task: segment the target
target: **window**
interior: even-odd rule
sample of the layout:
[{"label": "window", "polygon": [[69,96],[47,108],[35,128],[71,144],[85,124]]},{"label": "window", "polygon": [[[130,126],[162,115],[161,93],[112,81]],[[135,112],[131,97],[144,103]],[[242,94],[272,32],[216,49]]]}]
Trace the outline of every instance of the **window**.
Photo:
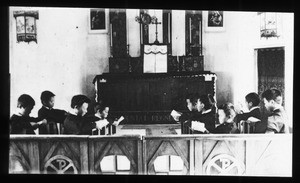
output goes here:
[{"label": "window", "polygon": [[183,163],[182,159],[178,156],[170,155],[162,155],[164,156],[159,156],[155,159],[154,164],[154,169],[156,173],[156,175],[178,175],[182,174],[183,168]]},{"label": "window", "polygon": [[100,166],[103,173],[108,174],[130,174],[130,170],[131,168],[129,159],[125,156],[121,155],[112,155],[108,156],[105,156],[100,163]]}]

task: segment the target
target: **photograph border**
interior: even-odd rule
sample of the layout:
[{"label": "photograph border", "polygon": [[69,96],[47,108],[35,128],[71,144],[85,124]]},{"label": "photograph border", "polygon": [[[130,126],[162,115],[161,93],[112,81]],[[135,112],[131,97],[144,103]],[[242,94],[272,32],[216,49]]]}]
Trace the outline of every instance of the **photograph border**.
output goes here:
[{"label": "photograph border", "polygon": [[211,10],[207,11],[203,11],[203,18],[204,28],[205,32],[223,32],[227,29],[225,29],[226,25],[226,11],[223,11],[223,26],[221,27],[208,27],[208,12],[211,11]]},{"label": "photograph border", "polygon": [[[93,30],[91,30],[91,11],[92,9],[96,9],[98,8],[90,8],[88,12],[88,33],[91,34],[103,34],[108,33],[109,21],[109,9],[105,8],[105,29]],[[104,8],[100,8],[98,9],[103,9]]]}]

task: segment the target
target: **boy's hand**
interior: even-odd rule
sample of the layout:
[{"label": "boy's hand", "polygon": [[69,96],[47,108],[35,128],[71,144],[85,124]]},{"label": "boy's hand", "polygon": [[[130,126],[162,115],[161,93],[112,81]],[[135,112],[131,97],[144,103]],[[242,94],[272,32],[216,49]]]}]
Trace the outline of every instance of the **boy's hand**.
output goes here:
[{"label": "boy's hand", "polygon": [[45,119],[41,120],[43,121],[38,122],[39,125],[46,125],[47,124],[47,120]]}]

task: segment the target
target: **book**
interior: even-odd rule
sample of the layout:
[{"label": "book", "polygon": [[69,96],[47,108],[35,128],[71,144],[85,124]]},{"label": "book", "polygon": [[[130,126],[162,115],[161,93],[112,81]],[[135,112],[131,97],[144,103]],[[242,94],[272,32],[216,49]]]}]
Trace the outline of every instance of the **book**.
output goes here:
[{"label": "book", "polygon": [[202,132],[205,132],[206,131],[205,124],[201,122],[196,121],[192,121],[191,124],[191,129],[194,130]]},{"label": "book", "polygon": [[110,123],[106,120],[108,119],[102,119],[104,120],[99,120],[94,123],[96,123],[96,127],[99,129],[101,129],[108,124]]},{"label": "book", "polygon": [[172,116],[175,121],[179,121],[179,117],[183,114],[182,113],[174,110],[172,110],[170,115]]},{"label": "book", "polygon": [[261,120],[257,118],[253,117],[249,117],[247,120],[247,122],[256,123],[256,122],[260,122]]},{"label": "book", "polygon": [[124,117],[122,116],[116,121],[114,121],[113,125],[118,126],[120,122],[124,120]]}]

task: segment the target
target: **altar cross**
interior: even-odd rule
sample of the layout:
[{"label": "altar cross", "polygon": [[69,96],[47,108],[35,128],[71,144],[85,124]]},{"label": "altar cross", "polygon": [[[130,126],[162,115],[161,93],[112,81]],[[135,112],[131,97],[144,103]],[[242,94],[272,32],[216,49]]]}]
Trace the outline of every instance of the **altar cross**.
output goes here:
[{"label": "altar cross", "polygon": [[161,22],[158,22],[157,18],[155,17],[153,22],[151,23],[156,25],[156,33],[155,31],[156,37],[156,41],[155,39],[154,44],[159,44],[159,42],[157,38],[158,37],[157,34],[158,34],[157,27],[158,24],[161,24]]}]

